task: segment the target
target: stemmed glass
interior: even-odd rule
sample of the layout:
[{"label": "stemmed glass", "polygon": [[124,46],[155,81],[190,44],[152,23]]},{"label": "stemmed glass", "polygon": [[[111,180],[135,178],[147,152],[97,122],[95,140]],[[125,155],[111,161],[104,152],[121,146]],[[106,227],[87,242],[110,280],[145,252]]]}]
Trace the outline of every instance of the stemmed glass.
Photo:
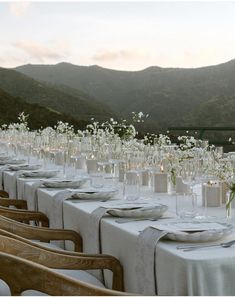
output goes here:
[{"label": "stemmed glass", "polygon": [[193,186],[197,184],[197,170],[198,168],[197,163],[195,159],[187,159],[189,160],[184,160],[182,163],[181,173],[182,181],[185,184],[190,186],[190,190],[192,194],[193,192]]}]

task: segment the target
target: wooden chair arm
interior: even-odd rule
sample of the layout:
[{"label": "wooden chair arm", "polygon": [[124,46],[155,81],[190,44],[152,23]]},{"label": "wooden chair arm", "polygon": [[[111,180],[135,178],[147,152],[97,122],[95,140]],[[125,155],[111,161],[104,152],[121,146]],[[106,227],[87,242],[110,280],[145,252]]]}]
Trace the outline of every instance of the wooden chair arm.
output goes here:
[{"label": "wooden chair arm", "polygon": [[113,285],[112,287],[114,290],[123,291],[123,271],[122,267],[117,259],[111,256],[107,255],[91,255],[85,254],[69,255],[65,255],[59,254],[56,250],[52,251],[44,250],[42,248],[33,246],[30,244],[5,236],[0,235],[0,251],[12,254],[28,260],[32,261],[50,268],[57,269],[71,269],[76,270],[99,269],[107,269],[113,271]]},{"label": "wooden chair arm", "polygon": [[28,209],[27,205],[27,201],[26,200],[22,200],[7,198],[0,198],[0,206],[6,207],[13,206],[17,208],[18,209],[23,209],[27,210]]},{"label": "wooden chair arm", "polygon": [[48,268],[42,265],[21,258],[7,253],[0,252],[0,260],[1,264],[0,271],[0,278],[8,284],[10,288],[11,294],[14,296],[20,296],[22,292],[30,289],[39,291],[48,294],[52,296],[88,296],[88,295],[95,296],[119,296],[130,295],[130,294],[97,287],[74,279],[70,277],[63,275]]},{"label": "wooden chair arm", "polygon": [[33,221],[35,221],[41,223],[42,226],[45,227],[49,227],[49,220],[46,215],[41,212],[31,211],[28,210],[12,209],[5,207],[0,206],[0,215],[10,218],[17,221],[30,223],[28,222]]},{"label": "wooden chair arm", "polygon": [[9,196],[9,195],[6,191],[2,190],[0,190],[0,197],[4,198],[8,198]]}]

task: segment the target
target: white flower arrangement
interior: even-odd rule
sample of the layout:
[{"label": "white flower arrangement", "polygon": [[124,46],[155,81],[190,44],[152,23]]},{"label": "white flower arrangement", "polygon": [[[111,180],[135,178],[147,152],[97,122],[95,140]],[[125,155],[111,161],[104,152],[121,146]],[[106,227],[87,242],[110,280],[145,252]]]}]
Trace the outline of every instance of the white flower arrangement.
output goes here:
[{"label": "white flower arrangement", "polygon": [[75,136],[74,128],[73,125],[69,125],[69,123],[60,121],[59,122],[58,120],[57,125],[54,126],[55,131],[60,134],[65,134],[66,136],[71,138]]},{"label": "white flower arrangement", "polygon": [[196,142],[197,142],[195,138],[192,136],[178,136],[179,143],[180,141],[179,148],[183,151],[188,150],[194,148],[196,146]]},{"label": "white flower arrangement", "polygon": [[155,143],[159,144],[157,145],[161,147],[163,146],[172,144],[171,143],[171,141],[169,137],[169,136],[161,134],[159,134],[159,136],[155,138]]}]

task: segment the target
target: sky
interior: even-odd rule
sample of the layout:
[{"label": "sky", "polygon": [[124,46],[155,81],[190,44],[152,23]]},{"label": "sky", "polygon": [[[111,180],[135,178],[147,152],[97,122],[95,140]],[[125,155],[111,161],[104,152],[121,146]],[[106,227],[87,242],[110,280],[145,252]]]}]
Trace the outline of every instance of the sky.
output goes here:
[{"label": "sky", "polygon": [[10,68],[25,64],[53,64],[64,62],[87,66],[92,65],[99,65],[107,68],[125,70],[139,70],[151,66],[191,68],[219,64],[235,58],[235,2],[217,1],[179,2],[155,1],[149,2],[145,1],[91,2],[84,1],[36,2],[4,2],[0,1],[0,66]]}]

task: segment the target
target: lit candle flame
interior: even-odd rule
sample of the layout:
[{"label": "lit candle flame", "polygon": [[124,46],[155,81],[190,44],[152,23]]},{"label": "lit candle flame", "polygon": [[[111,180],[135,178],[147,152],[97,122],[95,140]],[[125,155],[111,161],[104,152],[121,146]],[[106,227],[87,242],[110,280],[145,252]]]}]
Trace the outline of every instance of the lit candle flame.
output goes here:
[{"label": "lit candle flame", "polygon": [[160,168],[161,172],[164,172],[164,168],[162,164]]}]

